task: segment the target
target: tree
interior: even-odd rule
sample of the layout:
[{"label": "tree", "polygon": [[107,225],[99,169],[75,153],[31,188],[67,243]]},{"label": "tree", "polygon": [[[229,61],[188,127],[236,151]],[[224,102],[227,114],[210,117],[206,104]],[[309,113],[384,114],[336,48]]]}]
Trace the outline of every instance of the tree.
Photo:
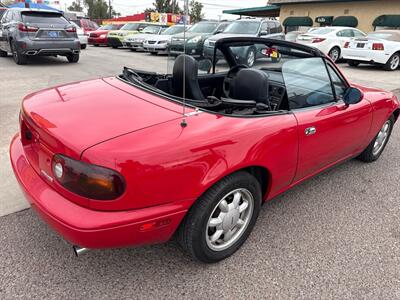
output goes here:
[{"label": "tree", "polygon": [[109,18],[109,8],[107,4],[104,0],[84,0],[85,6],[87,7],[88,11],[88,17],[91,19],[104,19]]},{"label": "tree", "polygon": [[146,12],[150,12],[167,13],[173,13],[178,14],[182,13],[182,12],[181,8],[180,8],[177,0],[156,0],[153,4],[153,8],[148,8],[144,11]]},{"label": "tree", "polygon": [[204,18],[204,15],[202,11],[204,6],[203,5],[203,4],[195,0],[192,0],[190,3],[190,9],[189,13],[190,17],[190,21],[193,23],[196,23],[200,21]]},{"label": "tree", "polygon": [[73,1],[71,5],[68,8],[69,12],[70,11],[82,12],[83,11],[83,7],[81,3],[81,0],[76,0],[74,1]]}]

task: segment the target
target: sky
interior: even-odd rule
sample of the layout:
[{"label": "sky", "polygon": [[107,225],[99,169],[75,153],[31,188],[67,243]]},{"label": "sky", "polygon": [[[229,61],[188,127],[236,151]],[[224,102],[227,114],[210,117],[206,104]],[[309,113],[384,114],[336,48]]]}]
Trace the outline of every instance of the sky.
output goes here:
[{"label": "sky", "polygon": [[[249,1],[237,0],[197,0],[204,5],[203,11],[206,19],[218,19],[221,14],[222,16],[222,11],[228,9],[233,9],[253,7],[263,6],[267,4],[267,0],[253,0]],[[153,6],[153,0],[111,0],[113,6],[115,10],[123,15],[128,15],[143,12],[147,8]],[[66,3],[68,7],[73,0],[61,0],[61,8],[64,9]],[[222,18],[231,18],[235,16],[229,15],[223,15]],[[180,5],[182,8],[184,2],[181,0]]]}]

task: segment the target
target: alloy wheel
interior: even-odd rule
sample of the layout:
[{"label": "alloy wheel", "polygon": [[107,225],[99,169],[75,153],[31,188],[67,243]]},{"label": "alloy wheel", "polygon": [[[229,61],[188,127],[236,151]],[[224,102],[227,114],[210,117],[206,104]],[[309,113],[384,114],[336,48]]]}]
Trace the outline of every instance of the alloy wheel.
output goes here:
[{"label": "alloy wheel", "polygon": [[255,54],[254,50],[250,49],[247,57],[247,64],[250,68],[251,67],[254,65],[255,61]]},{"label": "alloy wheel", "polygon": [[389,120],[385,122],[385,123],[378,134],[378,135],[374,144],[373,151],[373,155],[375,156],[379,154],[381,152],[385,145],[390,133],[391,121]]},{"label": "alloy wheel", "polygon": [[339,58],[340,53],[338,49],[337,48],[333,48],[329,53],[329,55],[333,62],[336,62]]},{"label": "alloy wheel", "polygon": [[222,198],[215,207],[208,221],[205,236],[208,247],[212,250],[217,251],[222,251],[228,248],[238,241],[245,231],[251,220],[254,209],[254,199],[251,193],[247,189],[241,188],[232,191]]},{"label": "alloy wheel", "polygon": [[391,60],[390,64],[390,68],[393,70],[397,69],[399,67],[400,61],[400,55],[394,55]]}]

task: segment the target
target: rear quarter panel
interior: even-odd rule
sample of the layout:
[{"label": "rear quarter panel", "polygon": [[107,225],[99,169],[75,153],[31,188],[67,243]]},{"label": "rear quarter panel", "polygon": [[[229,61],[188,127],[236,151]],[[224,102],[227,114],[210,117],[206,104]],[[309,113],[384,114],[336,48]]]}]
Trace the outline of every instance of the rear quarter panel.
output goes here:
[{"label": "rear quarter panel", "polygon": [[298,147],[297,122],[292,114],[288,114],[257,118],[233,118],[204,113],[187,118],[188,126],[183,129],[180,125],[181,119],[171,121],[116,138],[95,146],[85,151],[82,156],[83,161],[105,166],[118,170],[126,179],[127,187],[125,194],[115,201],[90,201],[90,208],[101,210],[124,210],[155,206],[173,202],[186,201],[189,206],[212,185],[226,176],[240,169],[252,166],[261,166],[267,169],[270,176],[268,186],[268,199],[291,183],[296,171]]}]

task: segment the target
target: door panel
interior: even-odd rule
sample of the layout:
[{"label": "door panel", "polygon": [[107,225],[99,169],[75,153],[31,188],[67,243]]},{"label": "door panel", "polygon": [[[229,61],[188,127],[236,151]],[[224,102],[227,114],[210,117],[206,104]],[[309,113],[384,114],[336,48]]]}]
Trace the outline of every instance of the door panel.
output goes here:
[{"label": "door panel", "polygon": [[322,107],[313,107],[296,111],[295,115],[298,121],[299,145],[299,159],[298,170],[294,181],[298,181],[350,156],[355,155],[362,151],[372,122],[372,108],[370,102],[365,99],[358,104],[347,107],[342,101]]}]

